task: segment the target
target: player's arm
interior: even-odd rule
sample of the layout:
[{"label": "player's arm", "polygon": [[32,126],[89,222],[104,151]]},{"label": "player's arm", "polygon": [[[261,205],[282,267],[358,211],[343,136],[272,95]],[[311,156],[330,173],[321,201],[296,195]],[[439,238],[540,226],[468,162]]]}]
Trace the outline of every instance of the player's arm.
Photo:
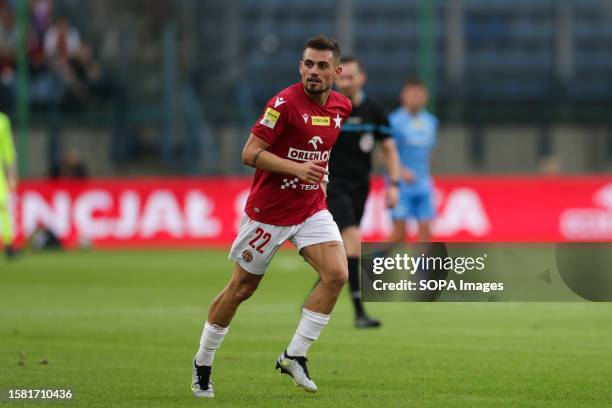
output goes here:
[{"label": "player's arm", "polygon": [[389,137],[383,140],[380,144],[380,150],[390,181],[390,185],[387,191],[387,205],[390,207],[396,207],[399,197],[399,187],[401,168],[399,157],[394,140],[395,139]]},{"label": "player's arm", "polygon": [[386,196],[386,202],[388,207],[395,207],[399,199],[399,187],[401,176],[401,165],[398,150],[393,132],[388,119],[382,110],[378,109],[375,111],[378,128],[375,134],[379,143],[380,153],[387,171],[390,184]]},{"label": "player's arm", "polygon": [[243,163],[251,167],[275,173],[294,176],[303,181],[313,184],[319,183],[328,172],[325,167],[320,166],[321,162],[309,162],[297,163],[287,159],[284,159],[267,150],[270,144],[255,135],[251,133],[243,149],[242,154]]},{"label": "player's arm", "polygon": [[327,186],[329,182],[329,162],[326,166],[326,173],[324,174],[322,179],[320,183],[320,186],[325,196],[327,197]]},{"label": "player's arm", "polygon": [[429,164],[430,168],[428,169],[430,174],[432,173],[431,167],[432,159],[434,153],[437,147],[438,140],[438,136],[439,122],[437,118],[433,117],[434,122],[433,139],[433,143],[432,147],[430,151],[430,157]]},{"label": "player's arm", "polygon": [[[399,163],[400,167],[400,176],[401,180],[407,183],[413,182],[415,178],[415,174],[402,163],[398,158]],[[392,123],[391,128],[392,137],[395,143],[396,147],[396,151],[407,148],[403,144],[400,130]]]},{"label": "player's arm", "polygon": [[385,165],[388,175],[392,183],[399,182],[400,178],[401,165],[400,164],[399,157],[394,140],[391,138],[387,138],[380,143],[381,152]]}]

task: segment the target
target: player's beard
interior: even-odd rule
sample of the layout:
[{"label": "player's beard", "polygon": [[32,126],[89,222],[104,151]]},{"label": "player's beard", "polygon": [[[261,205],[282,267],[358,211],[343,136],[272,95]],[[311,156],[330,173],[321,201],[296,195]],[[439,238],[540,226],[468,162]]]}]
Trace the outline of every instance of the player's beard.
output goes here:
[{"label": "player's beard", "polygon": [[[304,88],[307,93],[315,95],[316,94],[321,94],[327,92],[331,89],[331,85],[325,88],[326,87],[323,87],[319,89],[310,89],[309,87],[309,83],[312,83],[317,84],[317,82],[313,82],[307,81],[304,87]],[[322,82],[318,82],[321,84],[322,86]]]}]

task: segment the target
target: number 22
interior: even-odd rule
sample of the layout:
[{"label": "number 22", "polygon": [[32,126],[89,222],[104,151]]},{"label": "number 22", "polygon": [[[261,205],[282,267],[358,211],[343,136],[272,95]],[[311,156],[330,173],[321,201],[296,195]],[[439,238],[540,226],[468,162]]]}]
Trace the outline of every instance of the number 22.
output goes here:
[{"label": "number 22", "polygon": [[[256,233],[256,237],[248,243],[251,247],[256,249],[259,253],[263,253],[264,251],[264,246],[269,242],[271,238],[271,234],[270,234],[266,232],[261,228],[257,228],[255,232]],[[264,241],[258,246],[255,245],[260,238]]]}]

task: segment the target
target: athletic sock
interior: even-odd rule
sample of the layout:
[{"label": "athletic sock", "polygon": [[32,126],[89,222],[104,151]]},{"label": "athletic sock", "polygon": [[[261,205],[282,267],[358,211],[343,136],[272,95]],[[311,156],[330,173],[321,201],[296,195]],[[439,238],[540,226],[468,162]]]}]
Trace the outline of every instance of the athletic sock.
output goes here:
[{"label": "athletic sock", "polygon": [[293,357],[302,356],[306,356],[308,350],[312,344],[319,336],[324,327],[328,324],[331,315],[327,315],[311,311],[304,308],[302,312],[302,316],[298,325],[296,332],[287,348],[286,354]]},{"label": "athletic sock", "polygon": [[348,257],[348,270],[349,274],[348,278],[350,290],[351,298],[353,302],[355,313],[357,317],[365,315],[365,311],[362,304],[361,299],[360,285],[359,270],[359,257]]},{"label": "athletic sock", "polygon": [[228,327],[223,327],[215,324],[211,324],[206,320],[200,342],[200,347],[195,358],[197,366],[212,366],[216,350],[219,348],[224,338],[228,331]]}]

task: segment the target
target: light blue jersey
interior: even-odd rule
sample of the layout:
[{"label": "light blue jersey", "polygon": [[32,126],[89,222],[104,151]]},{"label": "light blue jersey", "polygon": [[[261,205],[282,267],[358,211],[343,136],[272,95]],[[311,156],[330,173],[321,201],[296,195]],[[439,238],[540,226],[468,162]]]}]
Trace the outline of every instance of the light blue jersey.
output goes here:
[{"label": "light blue jersey", "polygon": [[406,188],[415,192],[425,192],[430,190],[433,186],[430,170],[430,161],[431,153],[436,143],[437,136],[438,120],[430,113],[424,110],[414,115],[413,115],[401,106],[390,114],[389,119],[393,137],[395,141],[400,157],[401,164],[415,173],[416,179],[410,184],[402,185],[402,189]]},{"label": "light blue jersey", "polygon": [[415,218],[420,221],[431,220],[435,214],[433,199],[433,183],[430,168],[430,161],[431,153],[436,144],[438,121],[432,114],[424,110],[414,115],[401,107],[390,113],[389,120],[393,136],[400,156],[401,165],[411,170],[415,175],[416,179],[412,183],[401,182],[400,189],[400,199],[398,205],[393,209],[391,214],[393,219],[402,219]]}]

